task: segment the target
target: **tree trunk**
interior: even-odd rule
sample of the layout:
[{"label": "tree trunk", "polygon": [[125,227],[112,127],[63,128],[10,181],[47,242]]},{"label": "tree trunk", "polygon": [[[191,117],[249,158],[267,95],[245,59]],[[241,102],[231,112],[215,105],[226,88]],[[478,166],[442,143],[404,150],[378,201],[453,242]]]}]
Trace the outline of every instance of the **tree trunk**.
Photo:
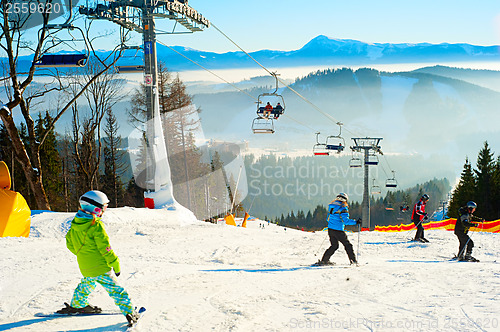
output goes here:
[{"label": "tree trunk", "polygon": [[0,113],[4,124],[11,140],[15,153],[16,158],[22,167],[27,180],[33,192],[37,206],[37,209],[44,210],[50,210],[50,206],[43,186],[42,179],[41,168],[39,167],[35,170],[26,151],[26,147],[20,138],[12,116],[3,109]]}]

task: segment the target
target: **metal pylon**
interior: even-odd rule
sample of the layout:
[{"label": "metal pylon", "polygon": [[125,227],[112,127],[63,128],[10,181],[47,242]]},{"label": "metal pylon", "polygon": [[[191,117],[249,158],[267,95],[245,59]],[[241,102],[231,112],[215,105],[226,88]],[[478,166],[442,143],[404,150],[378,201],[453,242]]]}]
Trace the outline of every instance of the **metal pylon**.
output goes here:
[{"label": "metal pylon", "polygon": [[374,138],[367,137],[363,138],[352,138],[354,142],[354,146],[350,148],[355,151],[364,153],[364,186],[362,208],[362,226],[364,227],[371,228],[370,215],[370,204],[369,181],[369,168],[370,164],[369,159],[369,155],[382,154],[381,148],[379,144],[382,138]]},{"label": "metal pylon", "polygon": [[[145,196],[146,206],[150,207],[161,208],[174,203],[170,173],[162,128],[160,124],[156,41],[155,18],[166,18],[175,21],[181,25],[189,32],[202,31],[204,27],[209,28],[210,22],[195,10],[187,5],[188,0],[126,0],[108,1],[96,0],[91,2],[95,7],[82,6],[79,10],[81,14],[85,15],[91,19],[107,20],[117,24],[126,29],[135,31],[143,35],[144,65],[144,81],[146,88],[147,123],[145,137],[146,145],[145,186],[146,191]],[[178,32],[174,30],[170,34],[186,32]]]}]

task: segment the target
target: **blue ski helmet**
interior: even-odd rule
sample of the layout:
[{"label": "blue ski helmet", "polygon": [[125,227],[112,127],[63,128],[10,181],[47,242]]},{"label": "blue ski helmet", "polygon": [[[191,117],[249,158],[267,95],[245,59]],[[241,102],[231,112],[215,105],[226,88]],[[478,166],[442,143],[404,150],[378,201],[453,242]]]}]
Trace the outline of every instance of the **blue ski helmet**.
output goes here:
[{"label": "blue ski helmet", "polygon": [[79,201],[81,209],[86,212],[100,216],[103,214],[109,202],[109,200],[103,192],[94,190],[87,192],[81,196]]},{"label": "blue ski helmet", "polygon": [[466,207],[470,209],[475,208],[473,209],[477,208],[477,204],[474,202],[473,201],[469,201],[466,205]]}]

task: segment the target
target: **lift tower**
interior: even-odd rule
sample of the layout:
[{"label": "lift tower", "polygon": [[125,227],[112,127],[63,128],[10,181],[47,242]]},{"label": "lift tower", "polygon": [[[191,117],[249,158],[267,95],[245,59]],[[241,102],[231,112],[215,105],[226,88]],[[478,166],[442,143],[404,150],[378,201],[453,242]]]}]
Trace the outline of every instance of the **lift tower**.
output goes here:
[{"label": "lift tower", "polygon": [[[143,38],[144,66],[144,82],[146,86],[147,124],[145,131],[146,158],[145,167],[140,185],[146,189],[145,196],[146,207],[159,208],[173,205],[175,201],[173,197],[172,186],[166,148],[161,124],[159,109],[158,80],[155,19],[165,18],[175,21],[173,32],[162,32],[163,34],[190,33],[202,30],[210,26],[210,22],[194,9],[188,6],[188,0],[86,0],[87,6],[81,6],[79,10],[80,14],[85,15],[90,19],[107,20],[119,25],[121,29],[135,31],[142,34]],[[183,31],[175,31],[178,24],[184,27]]]},{"label": "lift tower", "polygon": [[362,207],[362,223],[363,227],[371,228],[370,219],[370,206],[369,183],[369,165],[378,165],[378,158],[377,154],[383,155],[381,148],[379,144],[382,138],[374,138],[366,137],[364,138],[352,138],[354,142],[354,146],[351,147],[352,150],[356,152],[364,152],[364,187]]}]

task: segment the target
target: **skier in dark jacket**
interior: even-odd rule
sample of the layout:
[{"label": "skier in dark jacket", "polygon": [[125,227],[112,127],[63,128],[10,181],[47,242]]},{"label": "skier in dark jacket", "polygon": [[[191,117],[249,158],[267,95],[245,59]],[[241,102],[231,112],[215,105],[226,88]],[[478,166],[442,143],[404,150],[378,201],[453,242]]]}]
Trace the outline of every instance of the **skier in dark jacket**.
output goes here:
[{"label": "skier in dark jacket", "polygon": [[427,214],[425,211],[425,207],[428,200],[429,200],[429,196],[425,193],[414,206],[411,219],[417,228],[415,236],[414,241],[429,242],[428,240],[424,238],[424,228],[422,224],[423,220],[428,220]]},{"label": "skier in dark jacket", "polygon": [[478,224],[473,222],[482,222],[485,220],[472,215],[477,208],[477,204],[473,201],[469,201],[466,206],[459,208],[459,216],[457,219],[454,231],[459,240],[459,251],[457,257],[458,260],[463,261],[469,261],[478,262],[478,260],[471,256],[474,243],[468,235],[469,227],[478,227]]},{"label": "skier in dark jacket", "polygon": [[357,264],[357,262],[352,245],[349,241],[344,231],[345,225],[355,225],[361,223],[361,219],[355,220],[349,218],[348,206],[347,202],[348,198],[347,194],[343,193],[339,193],[334,201],[330,203],[328,208],[329,213],[327,218],[328,224],[328,233],[331,245],[325,252],[322,259],[316,264],[321,265],[326,265],[331,264],[329,261],[330,257],[335,253],[339,246],[339,242],[343,244],[351,264]]}]

